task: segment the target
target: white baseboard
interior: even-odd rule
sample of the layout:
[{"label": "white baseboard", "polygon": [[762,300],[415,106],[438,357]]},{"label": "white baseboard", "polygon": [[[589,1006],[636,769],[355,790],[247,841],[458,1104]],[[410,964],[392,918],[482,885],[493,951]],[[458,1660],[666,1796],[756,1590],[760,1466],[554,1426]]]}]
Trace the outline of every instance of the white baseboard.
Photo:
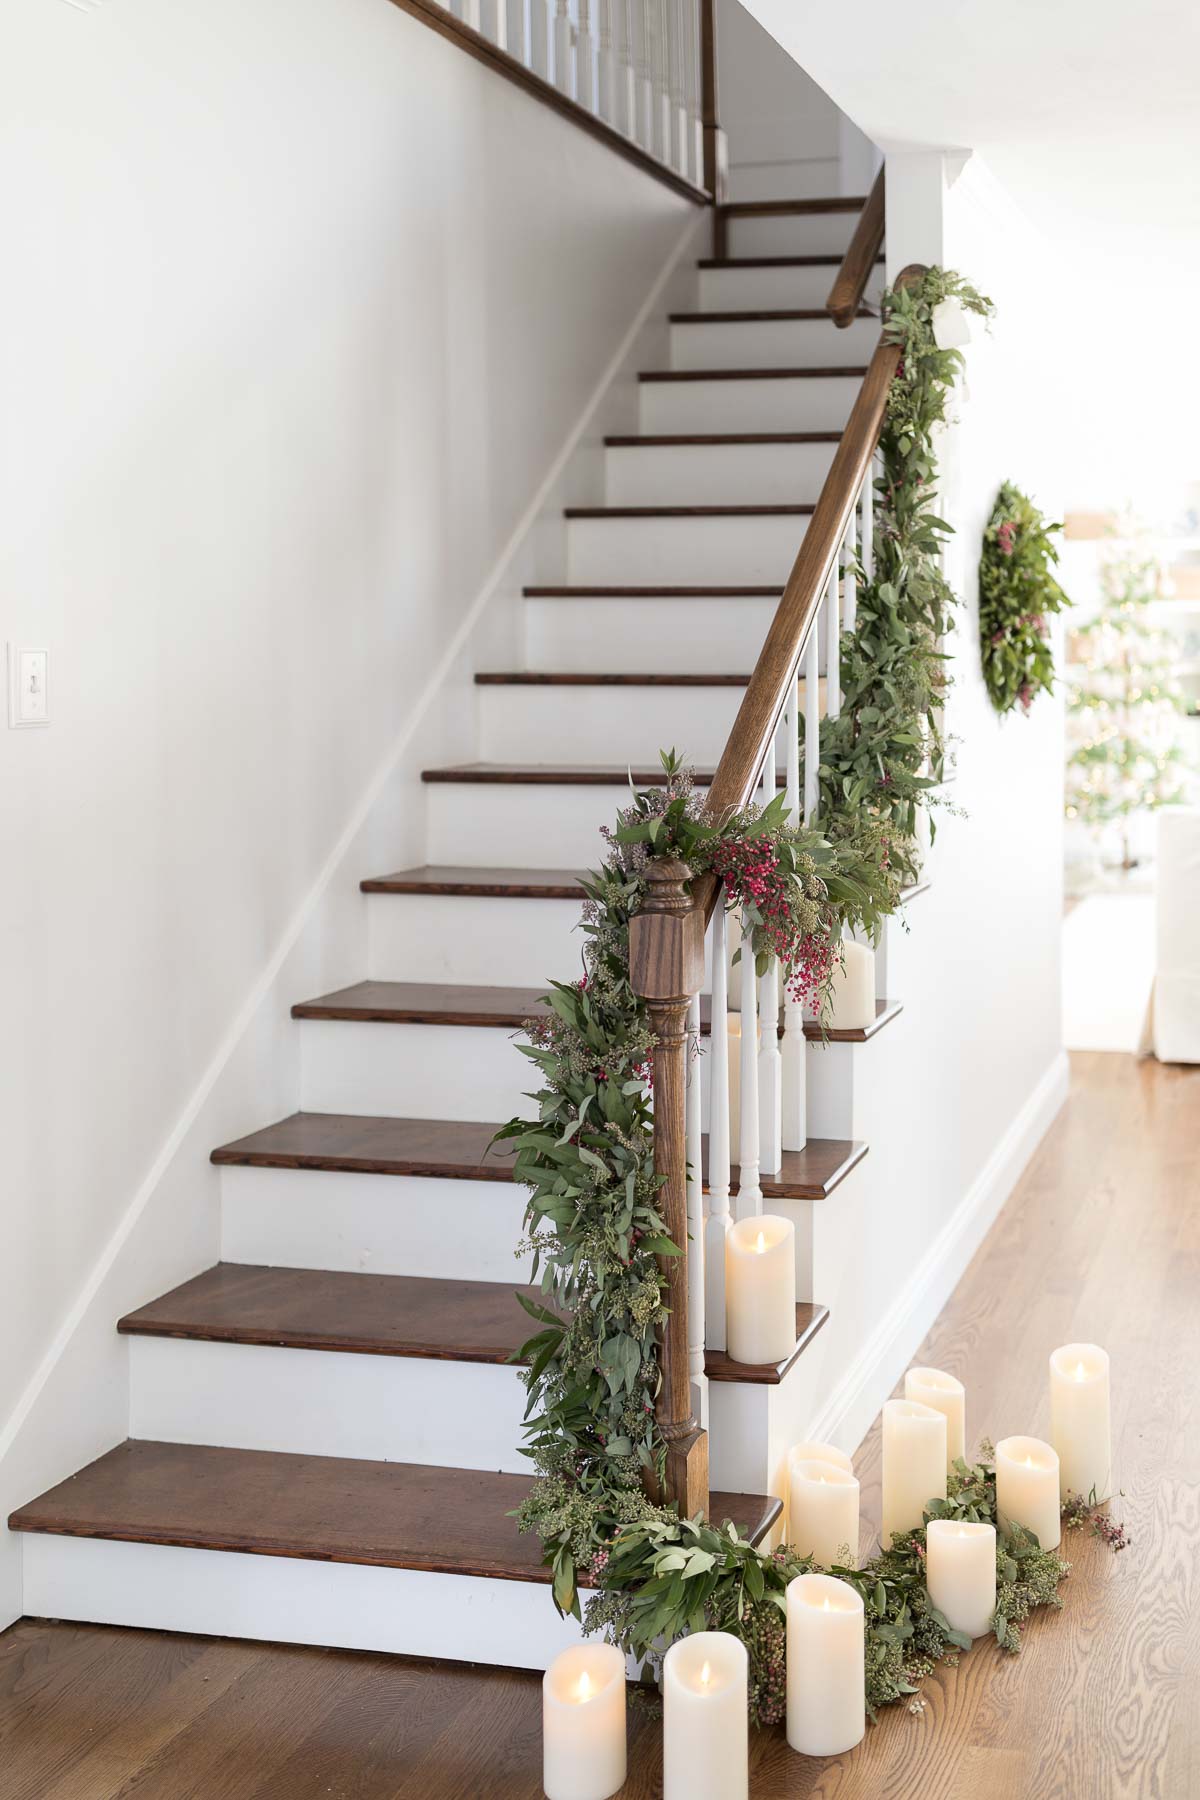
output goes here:
[{"label": "white baseboard", "polygon": [[916,1349],[939,1314],[1068,1095],[1069,1065],[1066,1050],[1060,1050],[1012,1121],[959,1204],[908,1281],[814,1419],[807,1436],[812,1440],[832,1443],[850,1452],[856,1450]]}]

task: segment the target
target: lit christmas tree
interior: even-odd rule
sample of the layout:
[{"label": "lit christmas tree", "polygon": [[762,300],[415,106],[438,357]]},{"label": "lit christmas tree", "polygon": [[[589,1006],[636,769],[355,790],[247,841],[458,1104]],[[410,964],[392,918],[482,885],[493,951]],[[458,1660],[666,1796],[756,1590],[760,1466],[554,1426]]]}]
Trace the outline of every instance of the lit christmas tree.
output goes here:
[{"label": "lit christmas tree", "polygon": [[1132,547],[1108,557],[1101,569],[1102,610],[1073,634],[1076,677],[1068,695],[1067,817],[1100,828],[1119,826],[1124,869],[1137,865],[1130,842],[1130,822],[1136,814],[1183,801],[1186,793],[1180,776],[1181,752],[1175,740],[1174,721],[1183,704],[1171,673],[1172,638],[1152,624],[1148,609],[1158,590],[1158,571],[1154,559]]}]

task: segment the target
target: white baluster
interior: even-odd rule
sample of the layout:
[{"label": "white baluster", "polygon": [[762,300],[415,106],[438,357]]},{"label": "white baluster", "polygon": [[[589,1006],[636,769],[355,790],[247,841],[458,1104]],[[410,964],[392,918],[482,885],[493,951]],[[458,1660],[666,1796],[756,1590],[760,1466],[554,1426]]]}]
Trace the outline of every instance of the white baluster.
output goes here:
[{"label": "white baluster", "polygon": [[579,103],[592,113],[597,112],[595,56],[595,47],[590,25],[590,0],[578,0],[578,30],[576,40],[576,97]]},{"label": "white baluster", "polygon": [[461,0],[461,6],[460,15],[462,22],[477,31],[481,31],[481,13],[480,0]]},{"label": "white baluster", "polygon": [[614,51],[613,12],[614,0],[598,0],[597,99],[597,112],[606,123],[620,127],[617,84],[617,64]]},{"label": "white baluster", "polygon": [[[761,1032],[758,1059],[759,1113],[759,1165],[761,1174],[778,1175],[781,1163],[782,1087],[782,1065],[779,1041],[779,990],[777,961],[773,956],[758,983],[758,994]],[[762,779],[762,803],[764,808],[774,796],[776,785],[776,750],[773,738],[764,765]]]},{"label": "white baluster", "polygon": [[637,109],[637,58],[633,0],[620,0],[619,17],[620,30],[616,35],[617,44],[615,106],[615,125],[629,138],[636,140],[638,120]]},{"label": "white baluster", "polygon": [[569,11],[569,0],[557,0],[557,10],[554,25],[554,84],[564,93],[572,97],[574,92],[572,46],[572,24]]},{"label": "white baluster", "polygon": [[717,1350],[725,1350],[725,1240],[730,1224],[730,1103],[727,938],[724,891],[720,892],[713,918],[711,954],[711,1002],[709,1151],[708,1174],[708,1215],[705,1231],[705,1309],[707,1346]]},{"label": "white baluster", "polygon": [[698,994],[691,998],[688,1016],[688,1066],[686,1116],[688,1170],[687,1190],[688,1242],[684,1247],[688,1258],[688,1298],[689,1372],[694,1415],[701,1426],[706,1426],[708,1405],[704,1363],[705,1341],[705,1234],[702,1159],[702,1118],[700,1044],[700,999]]},{"label": "white baluster", "polygon": [[696,186],[703,186],[703,125],[701,111],[701,65],[699,0],[683,0],[685,28],[686,62],[685,95],[688,124],[688,176]]},{"label": "white baluster", "polygon": [[845,631],[853,632],[856,626],[857,590],[856,566],[858,545],[857,530],[857,502],[850,512],[844,541],[845,553],[843,591],[843,623]]},{"label": "white baluster", "polygon": [[[806,1077],[807,1063],[801,1002],[787,989],[784,996],[784,1026],[781,1055],[782,1101],[781,1149],[791,1151],[803,1150],[806,1142]],[[799,758],[799,683],[793,679],[784,718],[787,803],[791,825],[799,824],[801,813]]]},{"label": "white baluster", "polygon": [[669,165],[671,160],[670,30],[670,14],[672,0],[651,0],[656,19],[656,54],[654,70],[654,155],[663,163]]},{"label": "white baluster", "polygon": [[834,720],[839,716],[841,703],[840,662],[839,576],[838,561],[836,556],[828,580],[825,612],[826,624],[826,716]]},{"label": "white baluster", "polygon": [[530,65],[532,72],[549,82],[552,74],[552,44],[551,7],[554,0],[530,0]]},{"label": "white baluster", "polygon": [[505,37],[503,46],[522,64],[528,66],[530,62],[530,51],[526,12],[526,0],[499,0],[505,18]]},{"label": "white baluster", "polygon": [[686,76],[685,72],[686,56],[685,16],[689,6],[689,0],[668,0],[669,35],[668,39],[670,83],[671,164],[678,172],[686,176],[688,171],[688,117],[685,99]]},{"label": "white baluster", "polygon": [[821,630],[821,610],[819,606],[807,642],[805,656],[805,717],[804,824],[811,824],[816,816],[819,793],[819,742],[820,698],[819,653]]},{"label": "white baluster", "polygon": [[640,14],[637,48],[636,95],[637,103],[637,141],[648,150],[653,150],[654,136],[653,38],[654,32],[653,19],[659,0],[636,0]]},{"label": "white baluster", "polygon": [[749,934],[743,921],[740,963],[740,1109],[739,1184],[736,1211],[738,1220],[763,1212],[759,1169],[760,1140],[757,1067],[758,1054],[756,961]]},{"label": "white baluster", "polygon": [[868,583],[874,578],[874,497],[875,463],[872,457],[862,491],[862,525],[861,529],[863,551],[862,558],[865,578]]}]

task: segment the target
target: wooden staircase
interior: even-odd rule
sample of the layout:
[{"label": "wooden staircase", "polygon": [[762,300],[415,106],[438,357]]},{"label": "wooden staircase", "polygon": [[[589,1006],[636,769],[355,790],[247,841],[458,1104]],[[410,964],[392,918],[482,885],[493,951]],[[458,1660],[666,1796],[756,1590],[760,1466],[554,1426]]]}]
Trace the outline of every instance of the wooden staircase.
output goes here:
[{"label": "wooden staircase", "polygon": [[[600,859],[598,830],[627,798],[627,781],[660,782],[657,748],[677,742],[710,781],[749,674],[764,638],[878,334],[876,270],[861,315],[841,333],[820,309],[863,202],[762,202],[718,208],[717,233],[732,254],[698,263],[695,311],[670,315],[671,366],[640,375],[640,433],[605,440],[605,494],[565,512],[562,582],[524,589],[526,666],[478,673],[480,760],[424,770],[428,864],[362,879],[371,956],[360,981],[292,1007],[301,1042],[301,1110],[220,1148],[223,1261],[113,1324],[131,1343],[131,1439],[14,1514],[9,1525],[25,1534],[27,1609],[67,1617],[542,1666],[578,1630],[551,1608],[537,1540],[519,1535],[511,1514],[526,1488],[519,1451],[523,1389],[511,1359],[528,1326],[514,1301],[523,1199],[493,1130],[520,1105],[531,1074],[510,1036],[541,1009],[542,982],[578,968],[578,871]],[[771,1209],[823,1204],[860,1167],[868,1145],[850,1131],[811,1140],[761,1184]],[[789,1388],[829,1313],[812,1299],[798,1307],[795,1352],[777,1366],[750,1369],[711,1351],[704,1365],[728,1415],[753,1391]],[[765,1493],[716,1491],[710,1508],[757,1542],[776,1524],[781,1503]],[[853,1056],[900,1015],[899,1002],[880,998],[874,1027],[810,1042],[812,1062]]]}]

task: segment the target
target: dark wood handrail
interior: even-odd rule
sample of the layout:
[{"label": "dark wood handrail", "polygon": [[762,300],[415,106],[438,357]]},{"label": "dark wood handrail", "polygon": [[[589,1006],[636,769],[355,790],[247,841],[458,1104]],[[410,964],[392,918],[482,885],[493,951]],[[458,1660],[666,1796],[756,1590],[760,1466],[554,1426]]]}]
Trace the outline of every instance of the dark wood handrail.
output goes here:
[{"label": "dark wood handrail", "polygon": [[825,308],[839,328],[847,328],[858,312],[883,242],[885,221],[885,173],[881,166],[859,218],[847,252],[832,286]]}]

